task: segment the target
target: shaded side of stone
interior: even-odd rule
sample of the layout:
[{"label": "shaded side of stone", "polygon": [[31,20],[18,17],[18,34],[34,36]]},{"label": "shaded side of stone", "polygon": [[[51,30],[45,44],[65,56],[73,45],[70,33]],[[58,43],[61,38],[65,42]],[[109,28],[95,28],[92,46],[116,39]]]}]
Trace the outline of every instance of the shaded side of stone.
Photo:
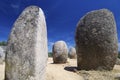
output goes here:
[{"label": "shaded side of stone", "polygon": [[13,28],[10,35],[8,42],[6,58],[5,76],[5,80],[45,80],[45,70],[47,59],[47,37],[46,24],[43,12],[39,7],[35,6],[30,6],[25,9],[16,21],[13,26]]},{"label": "shaded side of stone", "polygon": [[98,10],[87,13],[79,22],[77,26],[76,32],[76,36],[75,38],[76,42],[77,54],[77,59],[78,69],[91,70],[91,69],[106,70],[112,70],[115,64],[117,58],[118,52],[118,41],[117,36],[116,25],[115,20],[113,14],[109,10],[105,9],[100,9],[102,10]]}]

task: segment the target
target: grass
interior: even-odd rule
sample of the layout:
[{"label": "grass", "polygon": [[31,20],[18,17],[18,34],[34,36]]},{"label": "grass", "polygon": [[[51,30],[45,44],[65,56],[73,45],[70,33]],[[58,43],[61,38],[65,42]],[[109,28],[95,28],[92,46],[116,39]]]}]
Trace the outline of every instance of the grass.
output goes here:
[{"label": "grass", "polygon": [[84,80],[117,80],[119,79],[115,79],[115,75],[118,73],[120,73],[120,68],[119,70],[115,69],[111,70],[113,71],[94,71],[90,70],[92,71],[87,71],[83,70],[76,72],[81,76],[83,76]]}]

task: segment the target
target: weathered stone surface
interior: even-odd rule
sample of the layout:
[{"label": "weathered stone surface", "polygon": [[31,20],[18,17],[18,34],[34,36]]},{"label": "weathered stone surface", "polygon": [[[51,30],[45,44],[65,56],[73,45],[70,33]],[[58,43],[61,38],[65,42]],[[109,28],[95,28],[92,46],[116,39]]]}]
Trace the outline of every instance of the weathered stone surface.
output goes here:
[{"label": "weathered stone surface", "polygon": [[116,65],[120,65],[120,59],[118,58],[117,57],[116,64]]},{"label": "weathered stone surface", "polygon": [[6,46],[0,46],[3,50],[5,53],[6,49]]},{"label": "weathered stone surface", "polygon": [[71,47],[69,51],[69,55],[70,59],[75,59],[77,57],[76,53],[76,49],[73,47]]},{"label": "weathered stone surface", "polygon": [[47,44],[47,37],[46,24],[44,14],[42,10],[39,7],[35,6],[30,6],[25,9],[16,21],[13,26],[10,37],[9,37],[7,49],[6,59],[5,76],[5,80],[45,80],[45,71],[47,60],[48,55]]},{"label": "weathered stone surface", "polygon": [[54,63],[66,63],[67,62],[68,54],[68,49],[66,43],[63,41],[57,41],[53,46],[53,51],[52,49],[53,53],[53,59]]},{"label": "weathered stone surface", "polygon": [[5,46],[0,46],[0,64],[2,64],[4,62],[5,58],[5,53],[6,49],[5,51]]},{"label": "weathered stone surface", "polygon": [[79,22],[77,26],[76,33],[76,38],[77,56],[78,56],[77,59],[78,69],[82,69],[87,70],[96,69],[101,70],[99,69],[106,70],[112,70],[115,64],[117,58],[118,52],[118,42],[117,38],[116,25],[113,14],[109,10],[105,9],[100,9],[102,10],[98,10],[87,13]]}]

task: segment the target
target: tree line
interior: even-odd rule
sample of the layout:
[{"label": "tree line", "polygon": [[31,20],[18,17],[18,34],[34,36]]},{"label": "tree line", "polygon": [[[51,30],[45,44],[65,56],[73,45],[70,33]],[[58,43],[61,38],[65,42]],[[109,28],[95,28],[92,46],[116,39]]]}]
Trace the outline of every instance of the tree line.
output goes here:
[{"label": "tree line", "polygon": [[[0,46],[6,46],[7,44],[7,42],[5,41],[1,41],[0,44]],[[52,52],[48,52],[48,56],[51,57],[52,57]],[[119,59],[120,57],[120,51],[117,53],[119,53],[118,56]]]},{"label": "tree line", "polygon": [[7,44],[7,42],[5,41],[1,41],[0,44],[0,46],[6,46]]}]

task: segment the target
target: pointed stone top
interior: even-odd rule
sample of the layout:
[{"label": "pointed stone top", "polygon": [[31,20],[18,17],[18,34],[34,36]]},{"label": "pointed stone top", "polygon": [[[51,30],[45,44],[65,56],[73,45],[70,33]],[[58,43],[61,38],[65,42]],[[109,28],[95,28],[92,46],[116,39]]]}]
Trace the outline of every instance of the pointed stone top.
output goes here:
[{"label": "pointed stone top", "polygon": [[29,6],[25,8],[24,11],[29,11],[34,12],[35,11],[39,11],[43,13],[42,9],[40,7],[36,6]]},{"label": "pointed stone top", "polygon": [[[37,6],[30,6],[26,8],[25,8],[22,13],[21,13],[19,17],[16,21],[16,23],[12,26],[19,27],[17,26],[22,27],[26,27],[26,25],[29,25],[27,24],[32,25],[35,27],[37,25],[41,25],[43,24],[39,24],[44,21],[45,21],[45,18],[43,10],[39,7]],[[40,23],[38,23],[39,21]]]}]

